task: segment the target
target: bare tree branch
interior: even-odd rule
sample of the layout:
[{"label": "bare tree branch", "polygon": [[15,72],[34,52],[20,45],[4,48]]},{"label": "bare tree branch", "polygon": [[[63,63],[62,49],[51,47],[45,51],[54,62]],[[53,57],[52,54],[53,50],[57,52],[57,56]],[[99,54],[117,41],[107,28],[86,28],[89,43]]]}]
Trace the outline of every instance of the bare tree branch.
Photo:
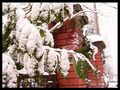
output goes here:
[{"label": "bare tree branch", "polygon": [[[107,17],[114,18],[112,17],[102,14],[102,12],[98,12],[100,11],[98,10],[95,11],[99,11],[96,13],[102,16]],[[94,11],[94,10],[84,5],[81,5],[84,7],[89,10]]]},{"label": "bare tree branch", "polygon": [[108,3],[102,3],[112,8],[117,9],[119,8],[106,4]]}]

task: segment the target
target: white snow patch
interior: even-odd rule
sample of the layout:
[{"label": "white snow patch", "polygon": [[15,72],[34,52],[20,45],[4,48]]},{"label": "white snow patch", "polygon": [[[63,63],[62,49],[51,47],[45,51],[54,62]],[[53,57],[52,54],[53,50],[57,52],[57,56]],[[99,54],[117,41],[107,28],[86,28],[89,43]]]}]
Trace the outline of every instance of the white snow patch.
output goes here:
[{"label": "white snow patch", "polygon": [[8,62],[8,64],[12,65],[15,69],[15,66],[16,68],[15,63],[12,58],[11,58],[9,54],[5,53],[2,54],[3,57],[2,61],[4,62],[2,63],[7,62]]},{"label": "white snow patch", "polygon": [[78,59],[79,60],[80,60],[84,61],[86,58],[83,54],[79,53],[76,53],[76,55]]},{"label": "white snow patch", "polygon": [[17,47],[16,48],[16,44],[14,44],[8,47],[8,53],[11,55]]},{"label": "white snow patch", "polygon": [[2,15],[2,20],[3,28],[6,24],[7,26],[8,18],[7,20],[8,14],[7,14],[3,16]]},{"label": "white snow patch", "polygon": [[17,84],[9,82],[7,86],[7,87],[12,88],[17,88]]},{"label": "white snow patch", "polygon": [[27,74],[27,70],[24,68],[20,70],[18,70],[19,75],[20,74]]},{"label": "white snow patch", "polygon": [[10,3],[2,3],[2,12],[9,10],[8,9],[8,5],[9,7]]},{"label": "white snow patch", "polygon": [[12,30],[9,36],[11,40],[12,39],[13,39],[15,35],[16,31],[14,30]]},{"label": "white snow patch", "polygon": [[87,39],[93,42],[102,41],[103,41],[106,46],[107,44],[107,42],[103,36],[97,35],[89,35],[85,37],[89,38]]},{"label": "white snow patch", "polygon": [[17,77],[18,73],[16,68],[15,63],[12,58],[11,58],[9,54],[7,54],[3,53],[2,56],[3,56],[2,59],[3,62],[1,63],[3,63],[2,68],[3,66],[2,71],[2,77],[3,75],[2,80],[3,85],[2,85],[4,88],[4,83],[8,82],[7,83],[7,87],[12,88],[18,87],[17,86],[16,81],[17,83]]},{"label": "white snow patch", "polygon": [[7,20],[8,15],[7,14],[3,16],[2,17],[2,34],[6,33],[5,32],[5,26],[7,26],[8,18]]},{"label": "white snow patch", "polygon": [[37,38],[42,39],[40,38],[39,38],[37,33],[39,33],[37,29],[36,28],[33,30],[32,31],[28,37],[28,41],[26,45],[27,47],[27,49],[30,54],[34,53],[34,51],[37,47],[37,41],[38,43]]},{"label": "white snow patch", "polygon": [[26,68],[27,72],[30,77],[33,77],[35,74],[35,70],[37,69],[36,64],[37,66],[38,61],[33,57],[30,58],[28,54],[26,53],[24,56],[24,68]]},{"label": "white snow patch", "polygon": [[49,16],[48,11],[44,11],[42,13],[41,11],[40,17],[41,15],[44,19],[48,18],[48,14]]},{"label": "white snow patch", "polygon": [[41,38],[43,39],[43,43],[47,46],[50,45],[52,48],[54,45],[54,41],[52,33],[51,34],[49,29],[48,31],[48,24],[47,23],[43,23],[42,25],[37,28],[44,30],[45,34],[45,37]]},{"label": "white snow patch", "polygon": [[48,49],[50,50],[48,54],[48,58],[47,62],[49,67],[48,69],[54,73],[57,65],[57,60],[58,58],[57,57],[59,53],[57,52],[52,48]]},{"label": "white snow patch", "polygon": [[53,47],[54,45],[54,41],[53,36],[48,29],[47,31],[46,29],[45,36],[45,41],[46,43],[44,44],[48,45],[51,44],[49,45]]},{"label": "white snow patch", "polygon": [[64,3],[52,3],[52,8],[54,9],[55,13],[55,14],[60,13],[60,9],[63,9],[64,7]]},{"label": "white snow patch", "polygon": [[43,75],[47,75],[49,73],[45,72],[44,66],[45,67],[44,65],[47,53],[45,52],[44,51],[41,61],[38,62],[38,70],[41,76],[41,73]]},{"label": "white snow patch", "polygon": [[19,42],[21,32],[22,30],[26,25],[26,24],[30,23],[27,19],[23,18],[21,18],[17,20],[16,25],[16,38]]},{"label": "white snow patch", "polygon": [[27,23],[25,27],[22,29],[19,40],[19,48],[23,51],[25,51],[25,47],[27,43],[28,39],[29,36],[33,29],[34,31],[36,29],[33,24]]},{"label": "white snow patch", "polygon": [[30,11],[31,19],[32,21],[36,20],[39,15],[41,4],[39,3],[33,3],[31,13]]},{"label": "white snow patch", "polygon": [[98,50],[98,48],[94,45],[91,43],[99,41],[103,41],[106,46],[109,44],[107,44],[107,40],[104,40],[106,39],[102,36],[98,35],[89,35],[87,36],[86,36],[90,42],[90,47],[93,51],[93,57],[92,55],[94,61],[95,59],[95,54],[97,54]]},{"label": "white snow patch", "polygon": [[10,11],[14,10],[15,9],[17,4],[15,3],[10,3],[9,8],[10,6]]},{"label": "white snow patch", "polygon": [[51,3],[42,3],[41,8],[41,10],[49,10],[51,5]]},{"label": "white snow patch", "polygon": [[38,58],[43,55],[44,50],[45,50],[43,46],[42,47],[38,47],[37,49],[36,56]]},{"label": "white snow patch", "polygon": [[66,49],[62,49],[61,54],[60,64],[61,72],[65,78],[66,77],[67,77],[69,69],[70,69],[70,63],[68,58],[68,54]]},{"label": "white snow patch", "polygon": [[25,16],[25,11],[18,7],[16,10],[16,17],[17,19],[22,18],[26,17]]},{"label": "white snow patch", "polygon": [[17,54],[17,59],[16,63],[21,63],[19,64],[24,65],[24,60],[23,62],[24,58],[23,60],[24,55],[20,52],[18,53]]}]

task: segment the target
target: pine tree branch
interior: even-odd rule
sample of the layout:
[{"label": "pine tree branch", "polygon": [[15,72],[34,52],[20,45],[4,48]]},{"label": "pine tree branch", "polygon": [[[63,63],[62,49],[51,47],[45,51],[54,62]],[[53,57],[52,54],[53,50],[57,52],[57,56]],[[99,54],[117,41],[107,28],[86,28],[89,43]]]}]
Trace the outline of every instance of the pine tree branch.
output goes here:
[{"label": "pine tree branch", "polygon": [[[84,59],[91,67],[94,72],[96,71],[96,69],[88,59],[82,54],[83,55],[85,59]],[[77,54],[72,50],[67,50],[67,53],[72,54]],[[55,51],[60,52],[63,50],[59,49],[55,48],[57,49],[54,49]],[[49,47],[48,46],[44,46],[45,49],[48,50],[49,50]]]}]

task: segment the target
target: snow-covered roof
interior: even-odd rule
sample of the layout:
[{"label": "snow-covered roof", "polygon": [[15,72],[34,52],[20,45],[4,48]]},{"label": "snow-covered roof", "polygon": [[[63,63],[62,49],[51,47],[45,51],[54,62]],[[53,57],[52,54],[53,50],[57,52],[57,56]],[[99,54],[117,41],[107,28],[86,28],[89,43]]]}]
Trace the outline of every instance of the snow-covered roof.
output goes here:
[{"label": "snow-covered roof", "polygon": [[103,41],[106,46],[107,44],[107,42],[103,36],[99,35],[90,35],[86,36],[88,39],[89,40],[92,42],[94,42]]}]

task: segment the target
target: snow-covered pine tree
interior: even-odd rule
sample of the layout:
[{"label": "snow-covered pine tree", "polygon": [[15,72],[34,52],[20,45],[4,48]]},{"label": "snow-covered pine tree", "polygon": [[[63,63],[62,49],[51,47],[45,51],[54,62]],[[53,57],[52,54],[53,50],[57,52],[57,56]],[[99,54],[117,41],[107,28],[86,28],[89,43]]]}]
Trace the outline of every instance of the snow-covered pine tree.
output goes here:
[{"label": "snow-covered pine tree", "polygon": [[[88,66],[89,64],[95,73],[97,71],[94,67],[84,55],[80,53],[77,53],[71,50],[61,49],[55,49],[54,46],[54,41],[52,33],[55,29],[60,27],[64,21],[73,17],[74,17],[73,12],[73,4],[71,3],[2,3],[2,52],[3,59],[2,80],[2,87],[8,87],[10,88],[17,87],[17,77],[21,74],[26,74],[32,77],[36,75],[46,75],[55,74],[55,69],[60,69],[57,71],[60,71],[64,77],[67,77],[69,69],[70,69],[70,61],[68,56],[70,56],[67,54],[72,54],[74,58],[73,62],[77,71],[78,77],[80,73],[78,67],[81,60],[88,63]],[[48,25],[51,21],[55,21],[53,20],[57,20],[58,23],[50,30],[48,30]]]}]

